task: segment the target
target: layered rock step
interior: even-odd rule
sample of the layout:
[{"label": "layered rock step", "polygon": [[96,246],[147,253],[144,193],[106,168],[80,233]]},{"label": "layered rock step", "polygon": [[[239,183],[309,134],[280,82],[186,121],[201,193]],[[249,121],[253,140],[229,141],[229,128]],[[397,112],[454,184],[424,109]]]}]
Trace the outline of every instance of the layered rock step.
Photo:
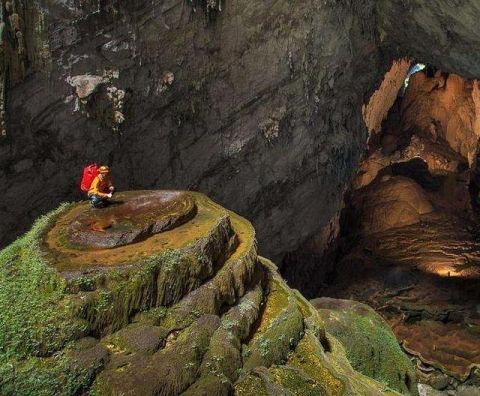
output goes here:
[{"label": "layered rock step", "polygon": [[214,203],[202,194],[187,192],[159,191],[142,191],[118,194],[108,209],[92,210],[87,203],[65,205],[38,221],[30,232],[0,253],[0,310],[9,313],[0,317],[0,384],[2,394],[174,395],[285,394],[319,395],[416,393],[415,379],[405,367],[393,371],[394,377],[409,378],[409,386],[387,379],[380,382],[354,369],[341,342],[326,330],[324,320],[317,310],[296,291],[287,286],[272,263],[257,256],[254,228],[248,221]]}]

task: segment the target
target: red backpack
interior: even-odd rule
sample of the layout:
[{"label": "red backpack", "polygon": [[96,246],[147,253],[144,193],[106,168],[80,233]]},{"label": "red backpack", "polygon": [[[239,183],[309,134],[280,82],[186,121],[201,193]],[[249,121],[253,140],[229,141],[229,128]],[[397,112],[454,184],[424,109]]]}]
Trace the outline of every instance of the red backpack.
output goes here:
[{"label": "red backpack", "polygon": [[94,163],[87,166],[83,169],[83,173],[80,186],[81,190],[86,193],[88,192],[92,183],[94,179],[98,174],[99,172],[98,173],[99,166],[95,163]]}]

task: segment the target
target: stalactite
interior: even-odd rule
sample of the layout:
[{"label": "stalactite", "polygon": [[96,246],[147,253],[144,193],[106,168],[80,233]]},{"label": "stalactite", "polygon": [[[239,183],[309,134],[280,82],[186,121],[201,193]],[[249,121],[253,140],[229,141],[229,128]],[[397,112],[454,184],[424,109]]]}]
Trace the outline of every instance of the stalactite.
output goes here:
[{"label": "stalactite", "polygon": [[0,9],[0,136],[7,136],[6,104],[8,93],[8,88],[23,81],[29,69],[36,70],[48,70],[50,56],[44,35],[47,25],[44,14],[34,5],[27,8],[25,0],[2,1]]},{"label": "stalactite", "polygon": [[193,7],[195,12],[197,7],[204,9],[207,22],[211,22],[214,20],[217,13],[222,11],[223,4],[223,0],[188,0],[188,3]]}]

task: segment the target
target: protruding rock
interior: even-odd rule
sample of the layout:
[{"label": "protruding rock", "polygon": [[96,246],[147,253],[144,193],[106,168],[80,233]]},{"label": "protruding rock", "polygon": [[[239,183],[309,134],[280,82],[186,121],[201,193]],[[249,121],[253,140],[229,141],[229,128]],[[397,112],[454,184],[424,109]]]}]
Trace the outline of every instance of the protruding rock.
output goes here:
[{"label": "protruding rock", "polygon": [[104,77],[95,75],[90,75],[79,75],[71,77],[67,80],[70,85],[75,88],[75,91],[78,97],[83,100],[87,98],[96,91],[99,86],[104,82]]},{"label": "protruding rock", "polygon": [[407,225],[414,224],[420,221],[420,216],[432,212],[433,207],[423,189],[411,179],[399,176],[391,177],[386,176],[368,186],[356,197],[353,204],[360,214],[361,222],[361,229],[364,234],[369,234]]},{"label": "protruding rock", "polygon": [[345,347],[349,359],[355,369],[377,380],[386,382],[391,388],[403,394],[417,394],[415,371],[409,359],[402,351],[392,331],[380,315],[367,305],[355,301],[326,298],[319,298],[312,301],[312,305],[319,310],[321,316],[325,323],[326,330],[337,337]]},{"label": "protruding rock", "polygon": [[87,248],[108,248],[120,246],[135,242],[154,234],[174,228],[194,217],[196,208],[194,201],[190,195],[177,192],[146,192],[132,194],[124,193],[116,195],[108,207],[100,210],[83,205],[71,211],[59,220],[60,225],[66,225],[66,237],[68,242],[74,246],[78,245]]},{"label": "protruding rock", "polygon": [[[95,213],[86,203],[64,206],[37,223],[32,231],[0,254],[0,310],[9,313],[0,317],[0,372],[2,376],[2,392],[9,394],[55,393],[80,394],[91,392],[101,395],[188,395],[257,394],[264,389],[274,389],[281,393],[301,391],[305,394],[393,394],[390,389],[353,369],[340,342],[325,330],[321,316],[300,294],[286,285],[271,262],[258,257],[253,227],[248,221],[224,209],[199,193],[161,192],[129,192],[117,196],[120,203]],[[148,228],[151,232],[143,233],[141,239],[118,237],[119,233],[130,234]],[[106,240],[117,242],[107,249],[98,234],[105,235]],[[83,232],[85,246],[72,245]],[[94,223],[86,221],[93,215]]]}]

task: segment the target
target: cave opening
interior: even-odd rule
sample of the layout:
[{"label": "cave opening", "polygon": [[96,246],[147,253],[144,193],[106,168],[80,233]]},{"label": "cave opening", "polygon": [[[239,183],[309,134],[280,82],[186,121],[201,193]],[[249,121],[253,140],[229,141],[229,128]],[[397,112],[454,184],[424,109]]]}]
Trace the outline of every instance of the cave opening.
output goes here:
[{"label": "cave opening", "polygon": [[480,90],[478,82],[445,72],[427,63],[411,62],[404,59],[395,62],[362,111],[369,133],[365,155],[345,197],[344,208],[332,222],[296,252],[288,254],[284,260],[283,273],[292,284],[310,297],[327,297],[358,300],[376,309],[390,325],[404,349],[415,362],[419,381],[441,391],[455,391],[464,386],[480,384],[480,213],[479,209],[480,175],[479,145],[480,129]]},{"label": "cave opening", "polygon": [[410,80],[411,77],[415,74],[425,69],[426,65],[422,63],[416,63],[412,65],[411,66],[405,78],[403,86],[400,92],[401,97],[402,95],[403,97],[408,87]]}]

